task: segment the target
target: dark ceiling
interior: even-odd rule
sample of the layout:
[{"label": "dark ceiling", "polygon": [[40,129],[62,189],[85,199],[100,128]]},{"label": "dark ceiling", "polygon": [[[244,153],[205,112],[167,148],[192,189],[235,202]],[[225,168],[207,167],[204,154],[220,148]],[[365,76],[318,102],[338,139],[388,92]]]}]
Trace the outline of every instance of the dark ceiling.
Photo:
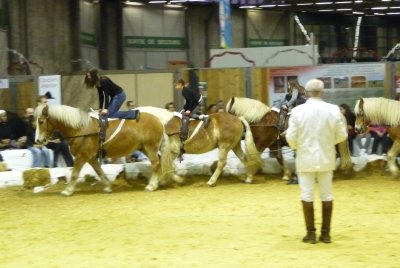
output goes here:
[{"label": "dark ceiling", "polygon": [[[288,11],[293,11],[297,13],[306,13],[308,12],[325,14],[330,13],[360,16],[358,15],[375,16],[400,16],[400,0],[230,0],[231,8],[241,8],[251,10],[265,10]],[[141,3],[145,5],[160,6],[169,5],[186,7],[204,5],[218,5],[219,0],[152,0],[128,0],[125,2],[136,3]]]}]

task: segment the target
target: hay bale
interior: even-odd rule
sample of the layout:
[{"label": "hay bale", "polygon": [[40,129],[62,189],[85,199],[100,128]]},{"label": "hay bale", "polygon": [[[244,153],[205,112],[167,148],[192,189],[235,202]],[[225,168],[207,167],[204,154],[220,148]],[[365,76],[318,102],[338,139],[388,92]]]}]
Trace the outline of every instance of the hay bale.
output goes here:
[{"label": "hay bale", "polygon": [[8,164],[4,162],[0,162],[0,172],[5,171],[7,171],[8,170],[7,165]]},{"label": "hay bale", "polygon": [[32,188],[38,186],[42,186],[50,184],[51,180],[50,173],[48,169],[31,169],[23,171],[23,186],[26,188]]}]

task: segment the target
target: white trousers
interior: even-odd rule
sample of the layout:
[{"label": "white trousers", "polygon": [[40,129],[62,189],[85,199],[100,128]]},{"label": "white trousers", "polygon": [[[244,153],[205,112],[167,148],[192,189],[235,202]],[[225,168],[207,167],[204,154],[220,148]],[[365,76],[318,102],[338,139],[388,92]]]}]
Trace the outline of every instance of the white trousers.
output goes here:
[{"label": "white trousers", "polygon": [[301,195],[300,197],[302,201],[310,202],[314,202],[314,187],[316,183],[318,183],[320,196],[321,201],[333,201],[333,190],[332,185],[333,171],[328,171],[324,172],[298,172],[299,185],[301,190]]}]

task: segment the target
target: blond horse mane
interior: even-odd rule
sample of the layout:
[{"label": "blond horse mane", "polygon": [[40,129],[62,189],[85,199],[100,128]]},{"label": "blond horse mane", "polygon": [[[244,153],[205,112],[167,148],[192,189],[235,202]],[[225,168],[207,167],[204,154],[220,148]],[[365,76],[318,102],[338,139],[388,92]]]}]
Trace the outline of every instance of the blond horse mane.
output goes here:
[{"label": "blond horse mane", "polygon": [[170,121],[174,116],[174,114],[166,109],[165,108],[161,108],[149,106],[143,106],[136,108],[141,112],[143,112],[151,114],[157,117],[161,122],[164,125]]},{"label": "blond horse mane", "polygon": [[[248,98],[236,97],[232,97],[229,101],[226,106],[226,110],[231,113],[235,115],[244,117],[249,123],[259,122],[271,109],[271,108],[260,101]],[[233,100],[233,105],[232,103]]]},{"label": "blond horse mane", "polygon": [[[49,118],[56,120],[62,123],[66,126],[76,129],[77,128],[88,127],[90,120],[89,114],[77,108],[72,107],[64,105],[48,105],[48,112]],[[35,116],[37,117],[41,115],[44,107],[43,105],[39,105],[35,110]]]},{"label": "blond horse mane", "polygon": [[[369,98],[363,98],[364,103],[363,108],[364,113],[366,117],[371,121],[371,124],[384,124],[392,126],[396,126],[400,125],[400,102],[398,101],[385,98],[381,97],[377,98],[378,97],[373,97]],[[357,116],[360,112],[359,104],[360,100],[358,100],[355,106],[354,111]]]}]

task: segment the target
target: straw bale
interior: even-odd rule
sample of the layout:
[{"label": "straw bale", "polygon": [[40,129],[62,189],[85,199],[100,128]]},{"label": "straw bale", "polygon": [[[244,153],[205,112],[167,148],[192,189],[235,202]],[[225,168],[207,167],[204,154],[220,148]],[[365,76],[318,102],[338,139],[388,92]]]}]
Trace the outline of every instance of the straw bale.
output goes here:
[{"label": "straw bale", "polygon": [[50,184],[51,181],[49,169],[31,169],[23,171],[23,178],[24,184],[22,185],[26,188],[32,188],[38,186],[43,186],[49,184]]}]

